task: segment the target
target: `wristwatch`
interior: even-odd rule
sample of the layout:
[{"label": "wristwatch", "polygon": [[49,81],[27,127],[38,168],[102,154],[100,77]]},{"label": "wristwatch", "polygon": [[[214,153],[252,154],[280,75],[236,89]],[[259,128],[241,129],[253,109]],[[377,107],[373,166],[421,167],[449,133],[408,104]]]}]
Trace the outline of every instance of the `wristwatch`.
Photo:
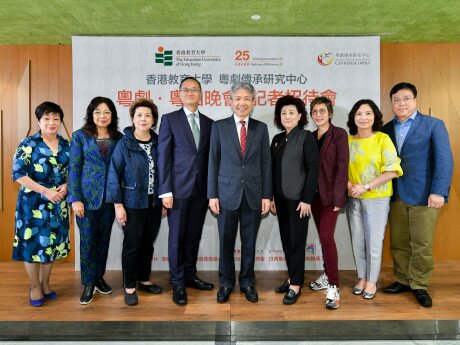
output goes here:
[{"label": "wristwatch", "polygon": [[369,193],[371,190],[370,186],[368,185],[370,184],[365,184],[364,187]]}]

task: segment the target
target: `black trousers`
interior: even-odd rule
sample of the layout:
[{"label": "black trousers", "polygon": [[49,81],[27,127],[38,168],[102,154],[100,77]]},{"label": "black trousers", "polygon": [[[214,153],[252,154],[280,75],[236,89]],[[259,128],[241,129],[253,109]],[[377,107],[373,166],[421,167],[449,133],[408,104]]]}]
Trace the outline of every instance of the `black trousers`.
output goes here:
[{"label": "black trousers", "polygon": [[275,196],[275,203],[282,245],[285,255],[290,282],[293,285],[303,285],[304,281],[305,255],[305,251],[309,217],[300,218],[300,212],[296,210],[300,201],[289,200],[279,196]]},{"label": "black trousers", "polygon": [[194,188],[190,197],[183,199],[174,198],[173,208],[168,211],[168,223],[169,227],[168,246],[168,252],[169,264],[171,275],[171,283],[175,286],[185,286],[185,281],[196,277],[197,270],[196,265],[203,226],[208,208],[208,200],[205,194],[201,193],[196,182]]},{"label": "black trousers", "polygon": [[145,209],[134,209],[126,208],[127,218],[127,223],[123,228],[124,236],[122,252],[122,264],[124,284],[124,288],[135,288],[138,281],[148,281],[150,275],[152,258],[154,249],[153,244],[156,239],[161,223],[162,206],[149,204],[149,208]]},{"label": "black trousers", "polygon": [[85,218],[75,217],[80,231],[80,253],[81,275],[81,281],[83,285],[91,285],[98,279],[103,277],[105,272],[111,233],[112,228],[115,217],[114,205],[110,204],[102,203],[101,207],[96,210],[91,210],[85,209]]},{"label": "black trousers", "polygon": [[220,250],[219,273],[220,286],[233,288],[236,282],[235,275],[234,250],[238,227],[238,220],[240,223],[241,253],[241,267],[239,277],[239,283],[241,288],[254,285],[255,281],[254,267],[255,259],[255,248],[258,231],[261,219],[261,209],[255,210],[251,209],[247,202],[244,193],[240,206],[237,210],[230,210],[221,208],[221,212],[218,217],[219,238]]}]

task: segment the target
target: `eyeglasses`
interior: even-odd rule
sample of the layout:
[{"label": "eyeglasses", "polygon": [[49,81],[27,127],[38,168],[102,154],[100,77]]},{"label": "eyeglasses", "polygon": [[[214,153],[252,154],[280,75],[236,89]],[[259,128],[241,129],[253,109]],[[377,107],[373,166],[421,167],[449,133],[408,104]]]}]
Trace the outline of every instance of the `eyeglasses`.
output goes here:
[{"label": "eyeglasses", "polygon": [[113,113],[109,111],[100,112],[102,111],[96,110],[93,112],[93,115],[97,116],[101,116],[103,114],[105,116],[109,116]]},{"label": "eyeglasses", "polygon": [[392,99],[392,103],[395,104],[402,104],[402,103],[406,104],[415,98],[412,97],[405,97],[401,99],[397,98]]},{"label": "eyeglasses", "polygon": [[327,111],[326,109],[322,109],[316,110],[316,109],[312,111],[311,114],[312,115],[318,115],[318,113],[322,115],[324,115],[328,112]]},{"label": "eyeglasses", "polygon": [[200,92],[201,92],[201,90],[196,88],[188,89],[190,88],[182,88],[181,87],[180,92],[187,93],[189,93],[190,92],[194,94]]}]

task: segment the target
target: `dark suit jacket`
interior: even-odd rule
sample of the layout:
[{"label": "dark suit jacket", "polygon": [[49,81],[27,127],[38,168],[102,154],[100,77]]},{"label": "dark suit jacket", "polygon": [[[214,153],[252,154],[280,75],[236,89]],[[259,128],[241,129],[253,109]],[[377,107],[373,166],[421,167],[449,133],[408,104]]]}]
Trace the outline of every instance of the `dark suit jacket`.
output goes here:
[{"label": "dark suit jacket", "polygon": [[280,153],[280,148],[284,145],[284,149],[281,163],[282,167],[281,176],[281,181],[273,181],[275,184],[281,182],[283,197],[290,200],[299,200],[311,204],[315,193],[318,179],[319,165],[319,156],[316,142],[311,132],[295,127],[288,135],[287,142],[285,132],[277,134],[273,139],[271,144],[272,160]]},{"label": "dark suit jacket", "polygon": [[[453,171],[453,159],[448,134],[443,121],[417,112],[417,114],[407,134],[401,149],[398,155],[401,159],[401,166],[404,174],[397,179],[393,179],[394,196],[399,196],[402,201],[408,204],[413,205],[426,206],[430,194],[437,194],[443,196],[447,202]],[[384,133],[388,134],[397,148],[393,119],[382,128]]]},{"label": "dark suit jacket", "polygon": [[[346,202],[348,175],[349,152],[347,132],[343,129],[330,124],[330,128],[326,131],[324,141],[320,150],[320,172],[318,182],[318,188],[321,200],[323,206],[335,206],[343,208]],[[313,134],[316,139],[317,136],[317,129]]]},{"label": "dark suit jacket", "polygon": [[159,152],[158,166],[159,170],[159,195],[171,192],[175,198],[184,199],[190,196],[196,181],[198,182],[202,194],[206,198],[207,172],[211,126],[214,121],[199,112],[200,126],[200,140],[198,150],[196,147],[192,132],[187,117],[182,107],[180,110],[163,115],[161,121],[159,132],[159,144],[158,148]]},{"label": "dark suit jacket", "polygon": [[246,151],[244,157],[241,153],[240,144],[234,117],[231,117],[214,122],[212,127],[209,160],[208,185],[208,198],[219,198],[220,207],[230,210],[235,210],[239,208],[244,193],[250,207],[255,210],[260,209],[262,199],[272,199],[271,163],[268,130],[266,124],[251,118],[248,123]]},{"label": "dark suit jacket", "polygon": [[108,155],[105,159],[100,153],[98,145],[93,137],[88,135],[81,128],[73,133],[70,148],[69,176],[68,181],[68,194],[67,198],[69,202],[81,201],[88,210],[96,210],[101,207],[104,197],[106,186],[106,181],[112,154],[118,142],[123,137],[120,132],[118,139],[112,139]]}]

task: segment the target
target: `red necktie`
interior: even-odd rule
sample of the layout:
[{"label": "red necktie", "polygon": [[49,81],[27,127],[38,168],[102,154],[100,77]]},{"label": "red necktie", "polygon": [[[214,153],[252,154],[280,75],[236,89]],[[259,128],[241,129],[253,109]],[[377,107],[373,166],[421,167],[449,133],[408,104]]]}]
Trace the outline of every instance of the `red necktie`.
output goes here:
[{"label": "red necktie", "polygon": [[242,125],[240,133],[240,140],[241,152],[244,157],[246,147],[246,143],[247,135],[245,124],[246,121],[242,120],[240,122]]}]

